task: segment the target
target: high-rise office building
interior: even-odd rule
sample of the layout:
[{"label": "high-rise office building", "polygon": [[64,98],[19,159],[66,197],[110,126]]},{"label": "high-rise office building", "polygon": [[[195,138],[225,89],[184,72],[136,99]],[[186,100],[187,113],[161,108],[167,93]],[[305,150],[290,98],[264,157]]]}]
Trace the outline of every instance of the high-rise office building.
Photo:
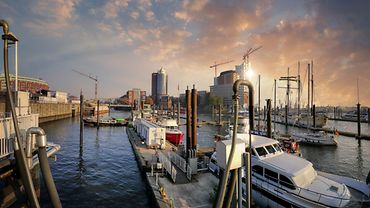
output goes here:
[{"label": "high-rise office building", "polygon": [[166,72],[162,67],[158,72],[154,73],[152,73],[152,97],[155,104],[158,105],[160,104],[161,97],[164,96],[168,95],[168,76]]}]

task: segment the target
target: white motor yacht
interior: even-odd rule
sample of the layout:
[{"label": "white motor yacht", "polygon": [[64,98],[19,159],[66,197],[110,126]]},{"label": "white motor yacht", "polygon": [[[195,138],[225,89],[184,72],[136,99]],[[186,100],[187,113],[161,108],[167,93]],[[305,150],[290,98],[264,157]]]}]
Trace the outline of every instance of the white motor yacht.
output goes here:
[{"label": "white motor yacht", "polygon": [[[313,167],[312,163],[303,158],[288,154],[281,150],[278,141],[268,138],[255,135],[251,135],[252,154],[251,158],[252,162],[252,196],[255,202],[262,206],[275,207],[344,207],[351,201],[351,194],[345,184],[338,183],[323,176],[318,175]],[[237,134],[237,138],[244,140],[248,145],[249,135],[245,133]],[[226,138],[231,138],[229,134]]]}]

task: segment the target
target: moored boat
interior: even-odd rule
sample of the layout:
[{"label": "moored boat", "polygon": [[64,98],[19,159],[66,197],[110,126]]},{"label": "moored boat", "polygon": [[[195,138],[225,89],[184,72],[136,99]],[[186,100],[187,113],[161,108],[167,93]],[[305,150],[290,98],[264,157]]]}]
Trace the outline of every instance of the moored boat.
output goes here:
[{"label": "moored boat", "polygon": [[[280,147],[278,141],[268,138],[255,135],[251,135],[252,154],[251,158],[252,162],[252,195],[255,202],[261,206],[278,207],[345,207],[351,200],[351,194],[347,186],[344,184],[336,182],[322,175],[319,175],[313,167],[313,164],[305,159],[285,152]],[[236,138],[244,140],[247,145],[249,142],[249,135],[245,133],[238,133]],[[212,155],[213,161],[216,161],[215,153]],[[219,171],[211,165],[209,167],[213,167],[214,173]],[[229,134],[226,138],[232,138]]]},{"label": "moored boat", "polygon": [[291,136],[297,141],[302,144],[307,144],[323,146],[337,146],[338,142],[337,141],[337,137],[339,136],[335,135],[327,134],[327,133],[323,131],[318,131],[320,132],[310,133],[296,133]]},{"label": "moored boat", "polygon": [[183,140],[184,134],[179,128],[176,120],[174,119],[165,119],[160,122],[160,126],[166,128],[166,140],[177,146],[177,145],[181,144]]}]

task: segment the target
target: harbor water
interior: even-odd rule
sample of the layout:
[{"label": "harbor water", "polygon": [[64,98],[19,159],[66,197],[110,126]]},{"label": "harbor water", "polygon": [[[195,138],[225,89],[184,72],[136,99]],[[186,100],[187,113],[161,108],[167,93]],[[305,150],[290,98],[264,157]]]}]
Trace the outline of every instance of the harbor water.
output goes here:
[{"label": "harbor water", "polygon": [[[64,207],[152,207],[146,186],[138,168],[129,142],[124,127],[102,127],[98,130],[93,127],[84,127],[84,147],[83,152],[79,152],[79,118],[69,118],[40,125],[47,132],[48,140],[60,144],[62,148],[57,154],[57,161],[52,161],[51,166],[54,178]],[[370,141],[340,136],[338,140],[339,144],[335,147],[301,146],[302,156],[314,164],[315,169],[326,172],[356,178],[364,181],[370,169]],[[226,127],[221,127],[204,125],[198,128],[198,143],[200,147],[214,147],[214,134],[226,135]],[[329,121],[327,125],[341,129],[355,132],[356,123],[333,121]],[[51,207],[44,187],[42,185],[42,207]],[[212,116],[206,115],[198,115],[199,120],[210,120]],[[289,127],[289,131],[305,132],[305,129]],[[128,117],[128,113],[119,112],[114,115],[121,117]],[[361,130],[365,134],[370,134],[368,125]],[[282,132],[286,127],[277,124],[276,128]],[[181,125],[181,129],[185,130],[185,126]],[[181,120],[182,124],[186,120]]]},{"label": "harbor water", "polygon": [[[85,126],[84,131],[84,145],[83,152],[80,153],[79,144],[79,118],[69,118],[61,120],[47,123],[41,125],[47,134],[48,141],[60,144],[62,149],[57,153],[57,160],[50,162],[53,175],[61,200],[63,207],[151,207],[151,205],[146,188],[137,165],[136,161],[126,134],[125,127],[100,127],[99,131],[97,128]],[[44,187],[42,185],[42,207],[52,207]],[[117,113],[113,116],[124,117],[128,117],[129,114]]]}]

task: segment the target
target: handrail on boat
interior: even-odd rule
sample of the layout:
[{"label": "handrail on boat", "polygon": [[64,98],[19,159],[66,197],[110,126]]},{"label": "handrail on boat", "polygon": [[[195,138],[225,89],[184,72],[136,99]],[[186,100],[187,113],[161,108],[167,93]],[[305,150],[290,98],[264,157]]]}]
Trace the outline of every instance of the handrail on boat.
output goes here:
[{"label": "handrail on boat", "polygon": [[[298,193],[295,193],[288,188],[280,184],[285,182],[278,179],[279,178],[274,178],[278,181],[276,182],[274,181],[266,178],[256,173],[252,172],[252,175],[259,179],[260,180],[267,183],[268,185],[272,185],[281,189],[282,189],[287,192],[295,195],[302,196],[301,193],[302,190],[306,191],[310,193],[314,193],[314,194],[318,195],[318,200],[312,200],[320,203],[321,201],[322,196],[329,198],[338,199],[340,200],[339,206],[341,205],[344,200],[350,200],[350,198],[346,199],[342,197],[333,196],[321,193],[314,191],[302,187],[296,186],[294,183],[293,185],[295,189],[292,190],[299,190]],[[342,193],[343,195],[344,191],[344,189]],[[261,184],[260,186],[263,187]],[[260,183],[262,184],[262,182]]]}]

